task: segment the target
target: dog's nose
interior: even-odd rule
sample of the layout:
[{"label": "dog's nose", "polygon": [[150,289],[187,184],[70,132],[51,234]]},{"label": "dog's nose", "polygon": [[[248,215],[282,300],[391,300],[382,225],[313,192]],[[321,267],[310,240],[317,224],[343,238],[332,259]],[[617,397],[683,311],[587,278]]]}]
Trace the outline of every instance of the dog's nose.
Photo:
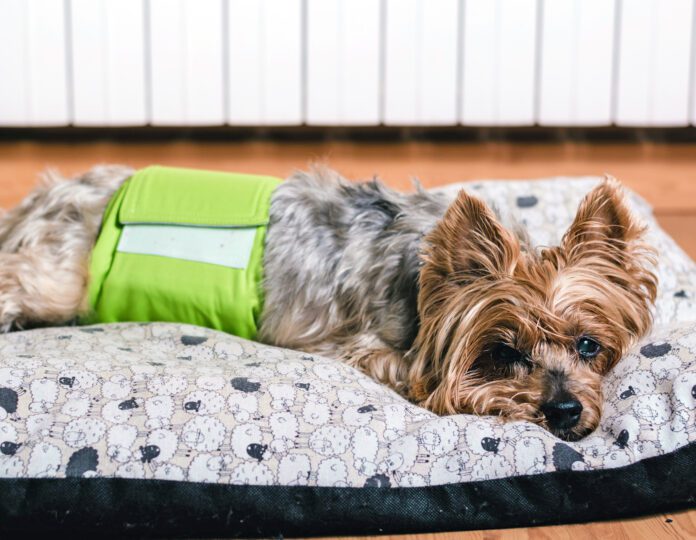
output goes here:
[{"label": "dog's nose", "polygon": [[582,404],[575,399],[570,399],[552,400],[545,403],[541,406],[541,410],[544,414],[550,427],[556,429],[569,429],[575,426],[579,421],[583,408]]}]

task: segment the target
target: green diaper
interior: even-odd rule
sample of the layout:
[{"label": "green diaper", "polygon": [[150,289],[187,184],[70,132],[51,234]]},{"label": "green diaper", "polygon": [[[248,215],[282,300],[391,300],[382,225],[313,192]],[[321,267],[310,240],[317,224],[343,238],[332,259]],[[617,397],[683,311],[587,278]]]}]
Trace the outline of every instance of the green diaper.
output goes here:
[{"label": "green diaper", "polygon": [[263,249],[272,192],[281,180],[270,177],[153,166],[137,172],[123,185],[108,204],[90,263],[89,300],[92,312],[84,322],[153,321],[182,322],[209,327],[250,339],[255,337],[262,306],[262,277]]}]

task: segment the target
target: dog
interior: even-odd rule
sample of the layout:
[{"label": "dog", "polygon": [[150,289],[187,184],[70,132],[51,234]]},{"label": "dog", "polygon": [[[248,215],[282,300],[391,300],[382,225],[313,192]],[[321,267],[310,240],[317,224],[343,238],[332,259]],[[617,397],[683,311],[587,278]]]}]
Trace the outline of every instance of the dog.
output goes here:
[{"label": "dog", "polygon": [[[533,248],[522,232],[505,228],[486,203],[462,190],[454,200],[420,189],[408,194],[395,192],[376,180],[354,184],[327,168],[295,173],[273,191],[265,243],[263,285],[265,300],[257,338],[260,342],[335,357],[389,386],[411,401],[438,414],[469,413],[535,422],[563,440],[578,440],[597,428],[601,415],[602,379],[633,343],[648,332],[656,294],[655,253],[644,241],[645,228],[632,216],[617,180],[606,178],[582,200],[572,224],[557,247]],[[15,208],[0,217],[0,328],[4,331],[40,325],[65,325],[88,310],[89,261],[106,205],[133,169],[102,165],[70,181],[48,173],[47,180]]]}]

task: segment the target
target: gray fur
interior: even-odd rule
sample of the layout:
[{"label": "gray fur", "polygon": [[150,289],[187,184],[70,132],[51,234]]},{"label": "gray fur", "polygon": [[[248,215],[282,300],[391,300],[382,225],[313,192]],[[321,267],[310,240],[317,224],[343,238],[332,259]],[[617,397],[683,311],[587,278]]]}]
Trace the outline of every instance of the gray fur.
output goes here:
[{"label": "gray fur", "polygon": [[341,347],[360,337],[373,336],[371,347],[381,346],[404,352],[410,348],[418,328],[417,301],[420,247],[424,235],[434,227],[447,208],[446,196],[427,193],[420,188],[413,194],[396,193],[375,180],[362,183],[351,183],[330,170],[315,170],[311,172],[297,172],[273,192],[264,263],[266,299],[259,339],[278,345],[325,352],[334,356],[342,356]]},{"label": "gray fur", "polygon": [[0,331],[46,324],[60,324],[70,321],[87,309],[88,263],[106,205],[121,183],[133,173],[131,168],[117,166],[100,166],[69,182],[50,172],[44,175],[42,184],[16,207],[0,216]]}]

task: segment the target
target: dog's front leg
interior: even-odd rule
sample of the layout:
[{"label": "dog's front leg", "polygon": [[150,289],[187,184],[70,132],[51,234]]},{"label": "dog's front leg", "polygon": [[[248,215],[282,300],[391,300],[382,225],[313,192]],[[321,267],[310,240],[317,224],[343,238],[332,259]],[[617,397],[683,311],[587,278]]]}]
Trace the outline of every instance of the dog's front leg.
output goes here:
[{"label": "dog's front leg", "polygon": [[385,345],[379,347],[359,346],[362,340],[357,339],[353,345],[343,349],[340,356],[341,360],[363,372],[374,379],[389,386],[400,394],[405,395],[407,391],[406,387],[408,368],[402,351],[398,351]]}]

